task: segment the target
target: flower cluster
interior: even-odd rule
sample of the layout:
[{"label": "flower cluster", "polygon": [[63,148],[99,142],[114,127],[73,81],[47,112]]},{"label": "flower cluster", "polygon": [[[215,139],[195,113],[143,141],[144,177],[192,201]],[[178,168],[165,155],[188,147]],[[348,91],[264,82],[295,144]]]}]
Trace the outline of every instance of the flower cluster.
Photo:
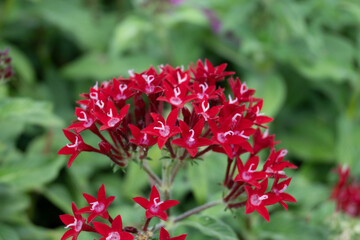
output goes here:
[{"label": "flower cluster", "polygon": [[14,74],[13,69],[11,65],[11,57],[9,57],[9,50],[8,48],[3,51],[0,51],[0,81],[6,80],[11,78]]},{"label": "flower cluster", "polygon": [[360,216],[360,183],[356,181],[350,174],[350,170],[348,166],[339,166],[337,169],[337,174],[339,175],[339,179],[337,183],[334,187],[330,198],[336,201],[336,207],[337,211],[341,211],[351,216],[355,217]]},{"label": "flower cluster", "polygon": [[[297,202],[294,198],[285,192],[291,180],[285,173],[286,168],[295,168],[297,167],[284,159],[287,153],[285,149],[275,150],[275,136],[269,134],[266,124],[273,120],[262,112],[263,100],[254,96],[255,90],[248,88],[247,84],[232,76],[234,72],[225,71],[227,64],[214,66],[206,59],[204,64],[200,59],[196,65],[192,64],[188,69],[168,65],[160,66],[158,72],[153,66],[139,74],[129,70],[129,78],[120,77],[97,84],[87,93],[81,94],[82,100],[78,101],[80,107],[76,108],[76,121],[63,131],[70,142],[58,154],[71,155],[68,165],[69,168],[76,157],[83,151],[100,153],[109,157],[114,164],[125,167],[130,160],[141,162],[153,183],[159,186],[166,183],[164,189],[168,189],[178,170],[183,166],[187,159],[196,159],[211,151],[222,153],[228,161],[223,184],[225,191],[223,202],[227,208],[238,208],[246,205],[246,213],[257,211],[269,222],[269,216],[266,206],[279,203],[287,210],[287,202]],[[160,149],[167,149],[168,156],[174,163],[169,171],[173,176],[164,178],[166,182],[160,180],[150,169],[146,168],[146,160],[148,149],[156,143]],[[80,133],[87,130],[99,137],[99,146],[91,146],[85,143]],[[223,89],[218,86],[218,82],[222,81],[227,77],[231,90],[227,97]],[[263,165],[260,161],[258,154],[261,150],[270,154]],[[149,205],[144,200],[136,199],[142,207]],[[156,216],[149,209],[146,216]],[[157,216],[165,220],[165,215]]]},{"label": "flower cluster", "polygon": [[[114,219],[110,216],[107,210],[110,204],[114,201],[115,197],[111,196],[106,198],[105,188],[103,184],[100,188],[96,198],[86,193],[82,194],[90,206],[78,209],[73,202],[72,205],[73,215],[65,214],[60,216],[61,221],[66,225],[65,229],[69,229],[64,234],[61,239],[62,240],[72,237],[72,240],[76,240],[78,236],[82,231],[95,232],[102,236],[99,240],[132,240],[136,237],[139,239],[149,239],[153,233],[147,230],[151,218],[156,217],[166,221],[167,216],[164,211],[178,204],[180,202],[172,200],[161,201],[160,196],[155,186],[152,189],[150,197],[150,201],[140,197],[134,198],[135,203],[136,202],[146,209],[146,221],[142,230],[139,230],[135,227],[129,226],[123,227],[121,215],[117,215]],[[171,238],[168,232],[162,227],[161,228],[158,240],[168,240],[172,239],[177,240],[183,240],[186,238],[186,234]],[[100,217],[108,221],[110,226],[104,223],[93,221],[96,217]],[[84,214],[90,214],[87,219],[82,216]]]}]

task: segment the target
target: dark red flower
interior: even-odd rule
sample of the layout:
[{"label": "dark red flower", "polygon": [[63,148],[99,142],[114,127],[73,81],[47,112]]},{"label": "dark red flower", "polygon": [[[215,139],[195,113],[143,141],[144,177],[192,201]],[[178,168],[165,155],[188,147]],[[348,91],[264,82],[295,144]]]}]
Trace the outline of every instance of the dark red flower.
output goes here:
[{"label": "dark red flower", "polygon": [[184,85],[180,85],[174,88],[165,82],[164,84],[165,90],[165,96],[158,97],[157,100],[160,101],[164,101],[169,103],[175,107],[179,108],[183,108],[185,104],[196,98],[196,96],[194,95],[187,95],[188,91],[187,87]]},{"label": "dark red flower", "polygon": [[113,221],[111,225],[111,227],[103,223],[97,222],[93,222],[93,224],[96,230],[99,234],[103,236],[100,240],[130,240],[135,239],[133,235],[127,232],[124,232],[122,226],[122,220],[120,215],[118,215]]},{"label": "dark red flower", "polygon": [[76,110],[75,110],[78,122],[75,123],[70,125],[70,126],[66,129],[73,130],[79,133],[87,129],[89,129],[95,124],[96,118],[91,114],[85,110],[81,108],[77,107]]},{"label": "dark red flower", "polygon": [[70,167],[75,158],[83,151],[98,152],[100,151],[84,143],[82,137],[78,134],[73,133],[65,129],[62,130],[67,138],[72,144],[68,144],[64,147],[58,151],[58,154],[63,155],[71,155],[70,159],[69,157],[68,167]]},{"label": "dark red flower", "polygon": [[260,128],[257,128],[254,134],[253,135],[253,155],[257,154],[259,152],[263,149],[264,149],[268,148],[273,149],[274,145],[278,144],[279,142],[280,141],[275,141],[275,135],[268,135],[268,129],[266,129],[262,135]]},{"label": "dark red flower", "polygon": [[83,194],[84,197],[90,206],[86,207],[83,208],[78,211],[78,213],[91,213],[87,220],[87,223],[89,223],[98,216],[99,216],[105,219],[109,219],[109,215],[107,211],[107,209],[111,203],[112,203],[115,198],[114,196],[106,197],[105,188],[103,183],[102,185],[98,191],[97,198],[94,197],[88,194],[84,193]]},{"label": "dark red flower", "polygon": [[95,112],[94,115],[101,121],[103,125],[100,127],[100,131],[112,128],[116,128],[119,126],[126,115],[130,106],[129,104],[122,107],[118,115],[116,107],[112,101],[108,101],[106,104],[106,113],[104,112]]},{"label": "dark red flower", "polygon": [[81,216],[81,214],[77,214],[78,210],[75,204],[76,203],[72,203],[72,209],[74,216],[67,214],[60,215],[60,217],[61,221],[67,226],[64,228],[70,228],[69,230],[65,232],[61,239],[62,240],[72,237],[72,240],[76,240],[79,234],[84,228],[86,219]]},{"label": "dark red flower", "polygon": [[271,192],[272,192],[278,197],[279,201],[280,204],[287,210],[288,210],[288,206],[287,205],[284,201],[293,202],[297,202],[296,199],[289,194],[284,192],[290,184],[291,178],[289,178],[285,180],[279,183],[280,182],[275,181],[272,187]]},{"label": "dark red flower", "polygon": [[157,143],[157,138],[146,133],[142,133],[140,129],[135,126],[131,124],[128,125],[132,134],[134,138],[135,139],[130,139],[130,143],[131,142],[139,146],[146,147],[152,146]]},{"label": "dark red flower", "polygon": [[195,125],[193,129],[189,129],[189,128],[186,123],[180,120],[179,120],[181,132],[181,138],[175,139],[172,142],[172,143],[184,148],[189,152],[193,158],[196,154],[199,146],[200,147],[207,146],[213,144],[213,142],[209,139],[201,137],[200,136],[205,123],[205,121],[202,117]]},{"label": "dark red flower", "polygon": [[183,234],[172,238],[171,239],[169,233],[162,227],[161,226],[159,240],[184,240],[186,238],[187,234]]},{"label": "dark red flower", "polygon": [[205,60],[205,64],[203,64],[201,60],[197,60],[197,65],[195,66],[190,67],[190,69],[193,73],[196,82],[202,83],[206,82],[210,85],[214,85],[215,83],[219,81],[224,80],[224,77],[230,75],[234,74],[236,72],[224,72],[227,66],[227,64],[222,64],[219,66],[214,67],[206,58]]},{"label": "dark red flower", "polygon": [[223,106],[221,105],[215,106],[210,108],[210,105],[208,100],[207,97],[203,97],[205,98],[197,105],[194,103],[192,103],[193,106],[196,113],[202,116],[206,121],[209,119],[215,119],[219,111]]},{"label": "dark red flower", "polygon": [[237,158],[237,162],[238,174],[235,178],[234,181],[239,181],[250,184],[251,185],[257,188],[260,188],[260,183],[259,185],[258,181],[266,178],[267,174],[264,172],[260,171],[256,171],[259,162],[259,158],[258,156],[254,156],[249,159],[244,166],[240,158],[238,156]]},{"label": "dark red flower", "polygon": [[286,178],[285,172],[283,171],[285,168],[289,168],[294,169],[298,167],[293,164],[292,164],[288,161],[282,161],[285,156],[287,155],[288,151],[285,149],[280,149],[279,151],[275,151],[275,149],[272,149],[270,154],[263,167],[263,171],[264,171],[270,175],[272,177]]},{"label": "dark red flower", "polygon": [[151,135],[159,137],[158,138],[158,145],[160,149],[161,149],[168,139],[173,136],[179,133],[180,133],[180,131],[179,127],[174,126],[177,120],[178,113],[178,109],[177,108],[173,110],[172,110],[169,115],[166,121],[166,124],[164,118],[160,115],[153,113],[151,113],[152,119],[153,117],[154,122],[141,131],[144,133],[147,133]]},{"label": "dark red flower", "polygon": [[278,197],[273,193],[265,193],[268,184],[268,180],[266,177],[266,179],[262,181],[260,185],[261,185],[260,189],[254,188],[256,189],[252,189],[252,187],[246,185],[245,188],[248,197],[246,205],[246,209],[245,213],[247,214],[251,213],[255,210],[267,221],[269,222],[269,214],[265,206],[270,205],[272,205],[278,202]]},{"label": "dark red flower", "polygon": [[161,201],[159,193],[155,186],[153,186],[151,192],[150,196],[150,200],[148,200],[142,197],[136,197],[132,199],[146,210],[146,218],[158,217],[159,218],[165,221],[167,220],[167,215],[165,211],[170,208],[178,204],[179,202],[180,201],[173,200]]}]

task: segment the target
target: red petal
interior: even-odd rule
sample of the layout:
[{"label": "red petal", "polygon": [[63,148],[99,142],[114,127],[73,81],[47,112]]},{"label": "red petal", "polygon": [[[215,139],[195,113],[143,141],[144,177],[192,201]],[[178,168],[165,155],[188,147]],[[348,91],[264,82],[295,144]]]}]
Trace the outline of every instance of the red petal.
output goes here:
[{"label": "red petal", "polygon": [[74,222],[74,216],[72,216],[68,214],[64,214],[59,216],[62,222],[66,225],[68,225]]},{"label": "red petal", "polygon": [[129,109],[130,105],[128,104],[126,105],[122,108],[121,109],[119,113],[119,115],[121,118],[122,119],[125,117]]},{"label": "red petal", "polygon": [[164,201],[160,206],[161,211],[165,211],[170,208],[180,203],[179,201],[173,200],[166,200],[168,201]]},{"label": "red petal", "polygon": [[160,231],[160,235],[159,240],[170,240],[170,236],[168,232],[162,227],[161,227]]},{"label": "red petal", "polygon": [[146,199],[142,197],[136,197],[134,198],[133,199],[133,200],[145,209],[148,209],[149,207],[149,201]]},{"label": "red petal", "polygon": [[158,141],[158,145],[159,149],[163,149],[162,148],[165,144],[168,139],[168,138],[159,137],[157,143]]},{"label": "red petal", "polygon": [[118,215],[114,220],[112,223],[112,229],[117,230],[115,231],[121,232],[122,230],[122,220],[120,215]]},{"label": "red petal", "polygon": [[79,154],[80,153],[76,153],[72,154],[73,155],[69,158],[68,167],[69,169],[74,160]]},{"label": "red petal", "polygon": [[176,237],[171,238],[170,240],[184,240],[186,238],[187,234],[184,234],[180,235]]},{"label": "red petal", "polygon": [[154,199],[157,198],[158,198],[158,201],[160,201],[160,196],[158,191],[155,185],[153,185],[152,188],[150,195],[150,202],[151,204],[154,203]]},{"label": "red petal", "polygon": [[134,236],[127,232],[121,232],[120,235],[120,239],[123,240],[133,240],[134,238]]},{"label": "red petal", "polygon": [[93,202],[96,202],[98,200],[96,198],[88,194],[84,193],[83,194],[84,197],[88,203],[89,204]]},{"label": "red petal", "polygon": [[99,201],[104,202],[106,201],[106,196],[104,184],[102,184],[98,191],[97,198]]},{"label": "red petal", "polygon": [[131,132],[135,139],[138,139],[142,137],[142,135],[140,129],[135,126],[131,124],[128,124],[128,128],[129,127]]},{"label": "red petal", "polygon": [[110,227],[103,223],[97,222],[93,222],[93,224],[97,232],[103,236],[107,236],[108,234],[109,233],[110,233],[112,229]]},{"label": "red petal", "polygon": [[257,207],[256,210],[265,220],[269,222],[269,214],[266,208],[265,207],[260,205],[260,206]]},{"label": "red petal", "polygon": [[64,240],[76,234],[76,231],[72,229],[71,229],[67,231],[66,231],[62,237],[61,236],[61,240]]},{"label": "red petal", "polygon": [[173,126],[175,125],[177,118],[178,114],[178,110],[176,107],[175,109],[171,111],[166,121],[166,125]]},{"label": "red petal", "polygon": [[168,220],[167,219],[167,214],[164,212],[160,212],[157,214],[153,216],[155,216],[159,218],[164,221]]}]

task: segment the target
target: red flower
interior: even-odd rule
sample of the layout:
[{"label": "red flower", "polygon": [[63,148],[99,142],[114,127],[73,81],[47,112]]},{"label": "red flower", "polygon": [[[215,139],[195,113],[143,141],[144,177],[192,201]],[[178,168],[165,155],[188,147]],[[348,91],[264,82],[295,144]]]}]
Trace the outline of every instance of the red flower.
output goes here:
[{"label": "red flower", "polygon": [[157,138],[153,136],[148,135],[147,133],[142,133],[139,128],[131,124],[128,125],[132,134],[134,138],[135,139],[130,139],[130,143],[131,142],[139,146],[147,147],[152,146],[157,143]]},{"label": "red flower", "polygon": [[170,238],[170,236],[168,232],[162,227],[161,226],[159,240],[184,240],[186,238],[187,234],[183,234],[176,237]]},{"label": "red flower", "polygon": [[178,113],[178,109],[177,108],[173,110],[172,110],[169,115],[166,121],[166,124],[164,118],[160,115],[154,113],[150,113],[154,121],[155,122],[149,125],[149,126],[142,130],[143,133],[147,133],[151,135],[159,137],[158,138],[158,145],[160,149],[161,149],[168,139],[173,136],[179,133],[180,133],[180,131],[179,127],[174,126],[177,120]]},{"label": "red flower", "polygon": [[140,74],[132,74],[131,78],[134,82],[135,83],[133,87],[134,89],[146,94],[147,95],[158,93],[162,91],[161,87],[159,86],[161,81],[163,80],[164,74],[162,74],[162,73],[158,75],[156,71],[152,66],[151,68],[147,70]]},{"label": "red flower", "polygon": [[172,142],[172,143],[184,148],[189,152],[193,158],[196,154],[199,146],[200,147],[207,146],[213,144],[213,142],[209,139],[201,137],[200,136],[205,123],[205,121],[202,117],[196,124],[193,129],[189,129],[189,128],[186,123],[180,120],[179,120],[181,132],[181,138],[175,139]]},{"label": "red flower", "polygon": [[210,100],[218,98],[218,95],[224,90],[220,88],[217,90],[216,91],[216,86],[214,85],[209,86],[205,81],[203,84],[200,84],[196,82],[194,82],[192,86],[193,87],[189,89],[196,97],[195,101],[196,103],[202,101],[205,97]]},{"label": "red flower", "polygon": [[222,123],[219,128],[216,123],[214,121],[210,120],[208,122],[212,133],[213,133],[212,141],[218,144],[222,147],[229,158],[233,158],[233,150],[231,145],[235,144],[239,145],[245,149],[250,152],[252,152],[251,145],[249,149],[249,144],[246,140],[250,137],[245,135],[244,136],[244,132],[240,132],[238,133],[231,130],[229,128],[228,124],[222,122]]},{"label": "red flower", "polygon": [[164,101],[169,103],[175,107],[179,108],[183,108],[186,103],[196,98],[196,96],[194,95],[187,95],[188,91],[187,87],[184,85],[180,85],[174,88],[165,82],[164,84],[165,90],[165,97],[162,96],[157,98],[158,101]]},{"label": "red flower", "polygon": [[129,104],[122,107],[118,115],[117,113],[117,109],[112,101],[108,101],[106,104],[106,114],[103,112],[96,112],[94,113],[95,115],[104,125],[100,127],[100,131],[112,128],[117,128],[126,115],[130,106]]},{"label": "red flower", "polygon": [[290,184],[291,178],[289,178],[279,183],[276,180],[274,183],[272,187],[271,192],[275,193],[279,200],[279,202],[287,211],[288,209],[287,204],[283,201],[293,202],[297,202],[296,199],[289,194],[284,192]]},{"label": "red flower", "polygon": [[68,167],[70,167],[75,158],[83,151],[89,151],[98,152],[100,151],[84,143],[82,137],[78,134],[73,133],[65,129],[62,130],[67,138],[73,144],[67,144],[66,146],[59,150],[58,154],[63,155],[71,155],[70,159],[69,157]]},{"label": "red flower", "polygon": [[207,97],[204,97],[203,101],[197,105],[193,103],[192,104],[196,113],[202,116],[206,121],[209,119],[215,119],[219,111],[223,106],[222,105],[216,106],[210,108],[210,105],[208,100]]},{"label": "red flower", "polygon": [[127,232],[124,232],[122,226],[122,220],[120,215],[118,215],[113,221],[110,227],[103,223],[97,222],[93,222],[95,228],[98,233],[103,236],[100,240],[130,240],[134,239],[134,236]]},{"label": "red flower", "polygon": [[99,216],[105,219],[109,219],[109,215],[107,211],[108,206],[112,203],[115,198],[116,197],[112,196],[106,198],[105,188],[103,183],[102,185],[98,191],[97,198],[94,197],[88,194],[84,193],[83,194],[84,197],[90,206],[86,207],[83,208],[78,211],[78,213],[91,213],[87,220],[87,223],[89,223],[98,216]]},{"label": "red flower", "polygon": [[224,72],[224,71],[227,66],[227,64],[222,64],[219,66],[214,67],[206,58],[205,61],[205,66],[200,59],[197,62],[197,66],[190,67],[191,71],[192,71],[196,81],[200,83],[202,83],[206,82],[210,85],[214,85],[217,81],[219,81],[223,80],[225,76],[231,75],[235,73],[236,72]]},{"label": "red flower", "polygon": [[159,218],[165,221],[167,220],[167,214],[164,212],[168,209],[178,204],[179,202],[180,201],[172,200],[162,201],[161,202],[159,193],[155,186],[153,186],[151,191],[150,198],[150,202],[146,199],[141,197],[136,197],[132,199],[146,210],[146,218],[158,217]]},{"label": "red flower", "polygon": [[61,221],[67,226],[64,228],[70,228],[69,230],[65,232],[61,239],[62,240],[64,240],[70,237],[72,237],[72,240],[76,240],[79,234],[82,230],[85,230],[85,223],[86,219],[81,216],[81,214],[77,214],[78,210],[75,204],[76,203],[72,203],[72,209],[74,216],[67,214],[60,215],[60,217]]},{"label": "red flower", "polygon": [[252,187],[246,185],[245,188],[248,197],[246,205],[246,209],[245,213],[247,214],[251,213],[255,210],[267,221],[269,222],[269,214],[265,206],[274,204],[278,202],[278,198],[277,197],[274,193],[265,193],[268,183],[268,178],[266,178],[266,179],[262,181],[260,185],[261,185],[260,189],[252,189]]},{"label": "red flower", "polygon": [[96,118],[91,114],[85,110],[77,107],[75,111],[76,111],[76,114],[78,122],[70,125],[67,129],[72,130],[73,130],[79,133],[84,130],[89,129],[93,126],[96,120]]},{"label": "red flower", "polygon": [[275,141],[275,135],[268,135],[268,129],[266,129],[262,135],[260,128],[257,128],[254,134],[253,135],[253,155],[257,154],[259,152],[263,149],[270,148],[272,149],[274,146],[275,145],[279,143],[279,141]]},{"label": "red flower", "polygon": [[238,174],[235,178],[234,181],[239,181],[247,183],[257,188],[260,188],[260,183],[259,185],[258,181],[266,178],[267,174],[264,172],[260,171],[256,171],[259,162],[259,158],[258,156],[254,156],[249,159],[244,166],[240,158],[238,156],[237,158],[237,162]]},{"label": "red flower", "polygon": [[264,165],[263,170],[267,173],[272,177],[286,178],[285,172],[283,170],[286,168],[291,168],[293,169],[298,167],[293,164],[292,164],[288,161],[282,161],[285,156],[287,155],[288,151],[285,149],[280,149],[279,151],[275,151],[273,148],[270,154]]}]

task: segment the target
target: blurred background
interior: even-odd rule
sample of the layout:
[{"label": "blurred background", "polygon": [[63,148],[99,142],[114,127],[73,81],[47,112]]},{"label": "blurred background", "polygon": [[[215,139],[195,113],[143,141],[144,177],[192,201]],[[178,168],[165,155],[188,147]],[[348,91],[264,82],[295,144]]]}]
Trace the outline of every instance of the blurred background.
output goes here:
[{"label": "blurred background", "polygon": [[[359,239],[360,225],[359,220],[334,213],[334,203],[329,201],[329,194],[338,177],[331,170],[339,164],[348,163],[354,176],[360,176],[360,110],[359,106],[360,74],[360,4],[358,0],[116,0],[36,0],[30,1],[0,0],[0,52],[8,48],[14,75],[0,81],[0,240],[36,239],[41,240],[60,239],[65,230],[57,215],[71,212],[71,200],[81,208],[85,203],[81,193],[95,194],[103,182],[108,193],[117,197],[110,211],[113,216],[121,213],[125,226],[141,222],[143,211],[132,202],[131,198],[138,195],[145,196],[149,188],[146,177],[136,165],[130,165],[125,174],[121,171],[114,173],[108,160],[95,154],[81,153],[70,169],[66,168],[68,156],[58,156],[56,152],[68,142],[60,129],[67,127],[74,118],[75,101],[97,81],[103,81],[119,76],[128,76],[128,70],[142,71],[151,65],[170,64],[174,66],[187,65],[200,59],[208,58],[214,65],[228,63],[228,70],[236,71],[241,80],[257,90],[255,96],[264,98],[263,112],[275,118],[269,129],[281,143],[278,147],[289,149],[288,158],[300,168],[289,174],[294,178],[288,191],[298,199],[298,204],[291,204],[288,213],[279,206],[270,209],[270,223],[265,222],[257,213],[245,216],[244,209],[224,212],[222,207],[210,209],[203,214],[212,216],[205,221],[199,217],[186,220],[172,234],[190,233],[188,239]],[[173,198],[183,202],[181,211],[219,198],[222,193],[220,184],[226,163],[222,155],[210,154],[205,161],[183,170],[175,184]],[[94,239],[83,232],[78,239]],[[160,164],[154,160],[151,164],[156,170]],[[155,157],[160,153],[154,149],[151,154]]]}]

